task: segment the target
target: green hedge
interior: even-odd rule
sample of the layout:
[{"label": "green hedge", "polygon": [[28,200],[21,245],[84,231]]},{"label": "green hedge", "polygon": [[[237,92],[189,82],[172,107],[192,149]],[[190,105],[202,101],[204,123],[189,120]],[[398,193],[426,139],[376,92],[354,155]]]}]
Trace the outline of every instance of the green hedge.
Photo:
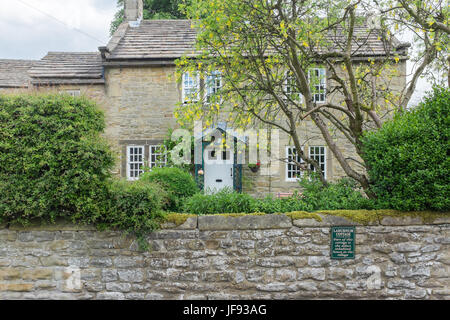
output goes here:
[{"label": "green hedge", "polygon": [[166,210],[173,211],[179,211],[181,208],[186,198],[190,197],[199,192],[198,187],[192,175],[188,172],[179,168],[173,167],[167,167],[163,168],[153,168],[151,172],[147,172],[141,176],[140,180],[150,182],[158,183],[164,187],[168,194],[169,201],[165,207]]},{"label": "green hedge", "polygon": [[450,120],[449,116],[450,102],[450,92],[448,88],[434,90],[419,106],[408,112],[396,115],[393,120],[385,123],[380,130],[366,134],[364,141],[364,158],[368,166],[368,172],[373,189],[378,198],[379,207],[408,211],[413,210],[439,210],[444,211],[450,209],[450,180],[449,142]]},{"label": "green hedge", "polygon": [[103,114],[94,103],[82,97],[74,98],[67,95],[18,95],[12,96],[0,95],[0,216],[4,222],[14,222],[25,223],[36,218],[52,221],[61,216],[84,220],[88,222],[102,213],[103,207],[101,199],[104,194],[106,181],[109,177],[114,161],[113,155],[107,143],[99,136],[105,125]]},{"label": "green hedge", "polygon": [[107,189],[104,205],[105,210],[103,215],[98,220],[100,225],[106,229],[117,228],[141,236],[158,228],[160,222],[163,217],[163,207],[167,205],[168,198],[168,194],[159,184],[138,180],[139,181],[112,180]]}]

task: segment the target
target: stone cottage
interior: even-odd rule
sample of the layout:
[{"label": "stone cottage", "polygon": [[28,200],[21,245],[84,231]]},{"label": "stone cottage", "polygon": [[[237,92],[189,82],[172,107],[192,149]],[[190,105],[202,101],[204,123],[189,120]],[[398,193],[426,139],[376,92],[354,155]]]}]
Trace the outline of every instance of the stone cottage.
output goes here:
[{"label": "stone cottage", "polygon": [[[125,0],[125,20],[119,27],[106,46],[100,47],[98,52],[50,52],[39,61],[0,60],[0,93],[27,91],[43,91],[54,90],[75,96],[84,95],[95,100],[105,113],[107,126],[105,134],[121,157],[114,173],[130,180],[137,179],[142,172],[144,165],[152,168],[165,165],[166,159],[160,148],[170,128],[177,128],[174,112],[177,105],[185,99],[200,82],[186,74],[181,83],[177,83],[174,76],[176,59],[193,50],[196,34],[189,20],[143,20],[142,0]],[[209,167],[205,164],[197,167],[196,176],[203,174],[204,187],[228,187],[258,195],[291,192],[299,187],[297,180],[301,173],[300,168],[292,163],[280,160],[280,170],[275,174],[263,175],[259,172],[252,172],[247,165],[239,165],[231,155],[226,164]],[[345,175],[339,164],[335,159],[311,121],[306,121],[301,129],[305,152],[318,161],[327,179],[334,180]],[[386,45],[375,33],[368,36],[368,43],[361,48],[360,59],[367,62],[367,58],[386,55]],[[400,75],[391,82],[391,89],[402,90],[406,81],[406,65],[407,53],[405,45],[398,43],[398,47],[392,48],[400,58],[397,67]],[[329,81],[326,68],[318,68],[313,71],[321,80],[315,100],[319,103],[327,101],[327,89]],[[297,157],[295,149],[287,136],[280,135],[280,156],[291,160]],[[338,144],[351,156],[355,154],[353,146],[337,135]],[[221,81],[218,74],[209,90],[213,92],[220,89]],[[220,130],[229,131],[226,124],[217,124]]]}]

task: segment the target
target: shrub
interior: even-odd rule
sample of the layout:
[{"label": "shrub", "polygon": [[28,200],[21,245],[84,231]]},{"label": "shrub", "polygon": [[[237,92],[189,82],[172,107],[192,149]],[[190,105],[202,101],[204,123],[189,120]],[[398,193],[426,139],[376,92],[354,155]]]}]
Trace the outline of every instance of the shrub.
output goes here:
[{"label": "shrub", "polygon": [[368,172],[373,191],[377,195],[379,207],[401,210],[448,210],[450,206],[449,182],[450,172],[450,163],[448,159],[450,121],[449,117],[450,99],[450,89],[437,89],[413,110],[395,116],[393,120],[386,122],[379,131],[366,133],[363,141],[364,147],[364,159],[368,166]]},{"label": "shrub", "polygon": [[254,212],[261,212],[269,214],[278,213],[282,213],[298,211],[309,211],[313,208],[309,204],[305,202],[301,196],[294,194],[292,197],[279,199],[272,196],[268,196],[262,199],[255,200],[255,205]]},{"label": "shrub", "polygon": [[24,224],[35,218],[52,221],[57,217],[62,216],[90,221],[101,214],[103,202],[99,200],[103,196],[106,180],[109,178],[114,159],[109,147],[100,137],[105,125],[103,114],[94,103],[82,97],[76,99],[66,95],[22,95],[12,96],[0,95],[0,214],[5,222],[18,222]]},{"label": "shrub", "polygon": [[[172,167],[176,167],[184,170],[188,172],[193,172],[195,167],[194,162],[194,156],[195,152],[194,148],[195,144],[195,137],[191,136],[190,146],[191,150],[191,160],[188,164],[184,163],[181,164],[173,162],[172,155],[173,150],[183,142],[183,138],[174,139],[172,138],[174,131],[172,128],[169,128],[165,138],[163,142],[162,150],[166,155],[167,162],[168,166]],[[183,151],[180,151],[178,155],[183,157]]]},{"label": "shrub", "polygon": [[370,200],[365,198],[356,188],[356,184],[347,179],[344,179],[336,183],[331,183],[325,188],[317,177],[304,178],[300,183],[303,190],[302,195],[295,193],[292,197],[279,199],[271,196],[261,199],[256,199],[247,194],[238,193],[225,189],[215,194],[197,194],[186,200],[184,208],[185,213],[200,214],[241,213],[253,213],[257,212],[270,214],[277,213],[284,213],[300,211],[335,210],[369,209],[373,208],[373,204]]},{"label": "shrub", "polygon": [[155,182],[161,184],[168,193],[169,200],[165,209],[172,211],[179,211],[181,208],[185,199],[192,196],[199,191],[198,187],[194,179],[190,173],[179,168],[171,167],[167,167],[163,168],[155,168],[150,172],[145,173],[139,180],[150,182]]},{"label": "shrub", "polygon": [[362,195],[357,189],[357,183],[347,178],[342,179],[336,182],[330,182],[326,188],[316,176],[312,175],[311,177],[305,177],[299,182],[302,189],[303,200],[307,206],[307,211],[324,210],[342,210],[365,209],[370,209],[373,207],[373,203]]},{"label": "shrub", "polygon": [[232,213],[252,213],[255,207],[255,200],[249,195],[241,193],[238,193],[228,189],[224,189],[214,194],[196,194],[192,197],[185,200],[184,212],[202,215],[209,214]]},{"label": "shrub", "polygon": [[117,228],[141,236],[158,228],[160,221],[163,216],[163,208],[166,204],[168,198],[168,194],[159,184],[141,181],[113,180],[109,185],[107,191],[107,196],[105,199],[105,212],[101,219],[100,225],[105,228]]}]

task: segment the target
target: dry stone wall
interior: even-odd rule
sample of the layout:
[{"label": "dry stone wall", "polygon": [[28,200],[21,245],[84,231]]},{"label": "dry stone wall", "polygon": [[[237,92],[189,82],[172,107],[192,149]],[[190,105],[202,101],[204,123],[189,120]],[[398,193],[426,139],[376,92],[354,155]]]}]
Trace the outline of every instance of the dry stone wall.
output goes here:
[{"label": "dry stone wall", "polygon": [[[325,216],[322,222],[311,219],[294,220],[282,215],[236,217],[212,216],[190,218],[181,226],[168,225],[149,236],[149,251],[140,252],[136,239],[117,232],[100,232],[90,227],[59,225],[27,229],[10,227],[0,228],[0,299],[385,299],[450,299],[450,218],[442,219],[426,224],[419,219],[407,218],[386,218],[379,222],[363,226],[342,218]],[[330,260],[330,226],[356,225],[356,257],[350,260]]]}]

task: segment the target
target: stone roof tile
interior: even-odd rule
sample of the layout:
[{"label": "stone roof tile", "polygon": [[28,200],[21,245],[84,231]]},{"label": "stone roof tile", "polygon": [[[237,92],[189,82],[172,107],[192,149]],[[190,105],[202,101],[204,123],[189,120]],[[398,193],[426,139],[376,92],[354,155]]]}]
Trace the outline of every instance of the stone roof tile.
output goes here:
[{"label": "stone roof tile", "polygon": [[54,83],[62,82],[67,83],[74,81],[77,83],[103,82],[103,71],[101,54],[97,52],[89,52],[85,53],[77,52],[49,52],[46,56],[35,64],[30,70],[29,74],[33,79],[33,83],[39,82]]},{"label": "stone roof tile", "polygon": [[[106,60],[133,60],[156,59],[175,59],[180,57],[185,54],[190,55],[195,55],[195,49],[196,31],[191,25],[191,21],[187,20],[143,20],[138,27],[131,27],[126,23],[122,24],[120,30],[111,40],[108,46],[109,53]],[[366,26],[355,26],[354,41],[352,46],[353,56],[382,56],[393,52],[400,43],[394,38],[391,46],[384,40],[379,30],[370,29]],[[346,35],[337,33],[329,34],[327,48],[319,48],[320,52],[335,50],[342,50],[345,43]]]},{"label": "stone roof tile", "polygon": [[37,61],[31,60],[20,60],[4,59],[0,59],[0,87],[12,88],[16,88],[27,87],[31,79],[28,74],[29,69],[35,64],[37,63]]},{"label": "stone roof tile", "polygon": [[196,31],[191,28],[191,21],[187,20],[143,20],[139,27],[128,27],[122,37],[107,59],[144,59],[177,58],[188,52],[193,50],[196,37]]}]

